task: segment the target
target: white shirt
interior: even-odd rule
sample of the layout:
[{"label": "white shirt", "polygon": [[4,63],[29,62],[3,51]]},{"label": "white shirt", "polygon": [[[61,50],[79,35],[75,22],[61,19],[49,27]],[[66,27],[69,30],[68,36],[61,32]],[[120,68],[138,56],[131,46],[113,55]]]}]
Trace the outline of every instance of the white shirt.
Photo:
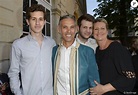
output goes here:
[{"label": "white shirt", "polygon": [[62,45],[61,49],[60,50],[61,54],[60,61],[61,59],[60,63],[57,76],[57,89],[58,95],[70,95],[70,78],[69,74],[70,70],[70,63],[69,65],[70,61],[69,59],[70,59],[71,48],[76,46],[76,41],[74,41],[74,42],[70,47],[66,48],[66,47]]},{"label": "white shirt", "polygon": [[78,37],[78,33],[76,36],[76,40],[81,44],[91,47],[94,51],[94,53],[98,45],[97,44],[96,40],[92,38],[89,38],[85,43],[81,41]]},{"label": "white shirt", "polygon": [[[14,92],[15,95],[53,95],[53,87],[52,66],[51,58],[52,54],[52,49],[55,44],[55,41],[49,37],[44,37],[41,48],[40,46],[36,40],[30,35],[26,36],[13,42],[12,49],[10,59],[11,65],[9,70],[8,75],[10,79],[10,84],[12,92]],[[21,72],[22,88],[21,90],[20,88],[20,84],[19,77],[18,73]]]}]

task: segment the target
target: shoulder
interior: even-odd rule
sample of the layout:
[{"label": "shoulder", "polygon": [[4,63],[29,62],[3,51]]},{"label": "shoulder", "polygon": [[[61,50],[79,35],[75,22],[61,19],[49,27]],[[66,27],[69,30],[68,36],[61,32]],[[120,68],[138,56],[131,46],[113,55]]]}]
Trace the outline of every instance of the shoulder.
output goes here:
[{"label": "shoulder", "polygon": [[96,44],[96,40],[93,38],[89,38],[88,40],[92,41],[90,42],[95,42]]},{"label": "shoulder", "polygon": [[93,49],[88,46],[82,44],[81,43],[79,48],[88,49]]},{"label": "shoulder", "polygon": [[121,43],[120,43],[116,41],[112,41],[111,44],[111,46],[121,46]]},{"label": "shoulder", "polygon": [[55,42],[54,39],[48,36],[44,36],[47,41]]},{"label": "shoulder", "polygon": [[122,44],[116,41],[113,41],[110,45],[111,48],[118,49],[126,49]]},{"label": "shoulder", "polygon": [[78,52],[79,56],[83,58],[87,58],[91,60],[93,60],[94,57],[95,59],[95,54],[93,49],[87,46],[80,44],[79,49],[78,47]]},{"label": "shoulder", "polygon": [[80,51],[84,50],[82,51],[90,52],[94,52],[94,50],[92,48],[85,45],[80,44],[79,49]]},{"label": "shoulder", "polygon": [[18,46],[22,45],[26,42],[28,41],[27,36],[25,37],[16,39],[12,44],[12,46]]},{"label": "shoulder", "polygon": [[47,42],[54,45],[55,47],[56,44],[55,40],[52,38],[48,36],[44,36],[46,42]]},{"label": "shoulder", "polygon": [[119,54],[117,53],[122,54],[129,54],[130,53],[128,49],[120,43],[116,41],[112,42],[110,46],[110,50],[112,50],[115,54]]}]

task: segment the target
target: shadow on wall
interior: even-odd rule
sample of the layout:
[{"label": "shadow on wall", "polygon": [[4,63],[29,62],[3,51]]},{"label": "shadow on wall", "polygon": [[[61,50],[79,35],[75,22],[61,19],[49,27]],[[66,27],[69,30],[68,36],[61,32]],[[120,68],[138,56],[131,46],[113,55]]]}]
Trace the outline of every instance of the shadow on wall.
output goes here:
[{"label": "shadow on wall", "polygon": [[[1,55],[0,56],[0,72],[5,73],[7,73],[9,69],[10,65],[10,57],[11,47],[12,43],[0,43],[0,51],[2,51]],[[20,38],[24,37],[28,35],[28,33],[23,33],[20,37]]]},{"label": "shadow on wall", "polygon": [[9,69],[10,63],[9,59],[10,55],[11,43],[9,43],[1,45],[2,56],[1,54],[0,58],[1,56],[0,61],[0,71],[3,73],[7,73]]}]

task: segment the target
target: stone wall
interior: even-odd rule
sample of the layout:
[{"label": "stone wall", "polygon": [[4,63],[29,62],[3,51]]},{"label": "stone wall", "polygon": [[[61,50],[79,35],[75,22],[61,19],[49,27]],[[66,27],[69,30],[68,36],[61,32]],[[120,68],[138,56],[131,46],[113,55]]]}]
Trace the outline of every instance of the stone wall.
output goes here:
[{"label": "stone wall", "polygon": [[7,72],[7,70],[9,66],[9,60],[10,50],[12,42],[20,36],[22,32],[21,33],[22,29],[22,2],[24,1],[20,0],[0,0],[0,71]]}]

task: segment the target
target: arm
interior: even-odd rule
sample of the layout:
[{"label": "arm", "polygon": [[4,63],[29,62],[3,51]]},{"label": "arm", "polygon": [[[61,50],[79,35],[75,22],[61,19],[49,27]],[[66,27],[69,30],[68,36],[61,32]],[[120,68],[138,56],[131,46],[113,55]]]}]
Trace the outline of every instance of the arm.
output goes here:
[{"label": "arm", "polygon": [[113,86],[117,89],[116,90],[123,92],[121,93],[132,91],[133,88],[135,84],[135,74],[132,63],[131,56],[127,49],[120,44],[118,44],[117,46],[116,44],[116,48],[114,45],[113,51],[114,55],[113,53],[114,56],[112,57],[113,59],[113,61],[115,65],[116,69],[119,74],[117,78],[115,79],[117,80],[112,81],[111,84]]},{"label": "arm", "polygon": [[90,51],[86,54],[90,54],[88,55],[89,69],[89,77],[90,87],[93,87],[97,85],[94,83],[94,79],[95,80],[99,83],[100,82],[99,75],[98,68],[95,58],[94,52],[91,48]]},{"label": "arm", "polygon": [[13,44],[11,53],[10,58],[10,64],[11,62],[10,67],[8,74],[8,75],[10,79],[10,87],[12,91],[15,95],[23,95],[21,93],[20,84],[19,75],[20,69],[19,71],[20,57],[20,52],[18,48],[16,48],[18,47],[14,45],[16,44]]},{"label": "arm", "polygon": [[103,85],[104,93],[107,92],[117,90],[109,83],[105,85]]}]

